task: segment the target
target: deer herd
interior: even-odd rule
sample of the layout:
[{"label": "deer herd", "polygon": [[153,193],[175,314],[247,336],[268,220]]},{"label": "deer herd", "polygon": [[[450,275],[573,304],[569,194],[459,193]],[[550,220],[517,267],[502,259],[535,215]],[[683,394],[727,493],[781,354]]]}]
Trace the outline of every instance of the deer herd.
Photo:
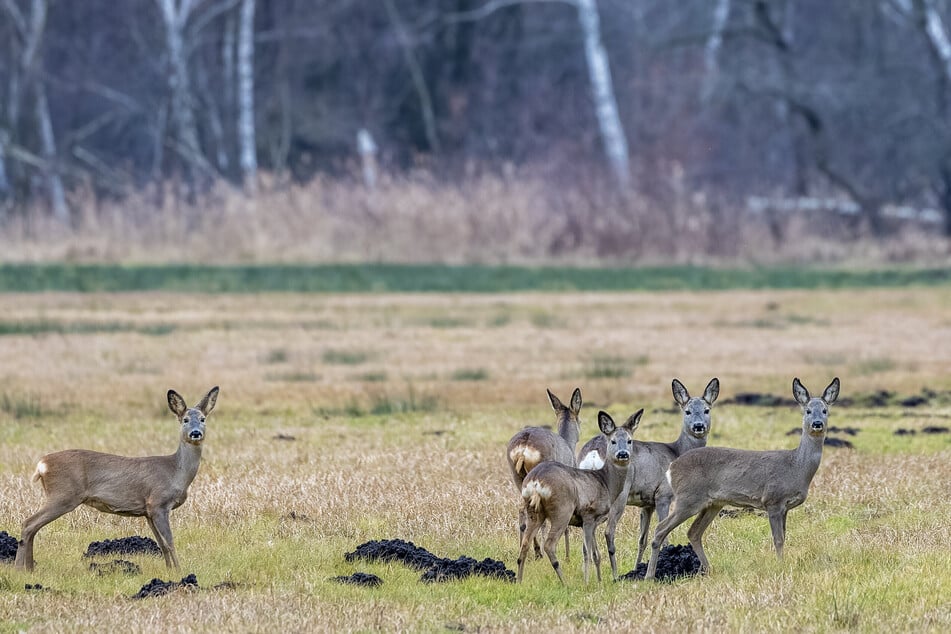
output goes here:
[{"label": "deer herd", "polygon": [[[829,410],[839,395],[839,378],[833,379],[820,397],[812,397],[797,377],[792,384],[793,395],[803,412],[801,439],[797,449],[758,451],[706,446],[711,424],[711,410],[719,394],[719,380],[713,377],[700,397],[691,397],[681,381],[673,379],[672,393],[683,414],[683,428],[674,443],[636,441],[632,437],[644,413],[642,408],[619,427],[607,412],[598,412],[599,435],[586,442],[575,459],[574,448],[580,437],[579,413],[583,402],[579,388],[574,391],[568,408],[549,390],[548,395],[558,423],[558,435],[545,427],[527,427],[516,434],[508,444],[507,458],[514,482],[523,499],[519,516],[520,544],[516,579],[521,582],[530,545],[534,542],[536,558],[543,549],[560,580],[564,582],[555,546],[563,534],[568,558],[568,525],[583,527],[583,575],[587,583],[592,560],[600,582],[600,554],[593,534],[598,525],[606,522],[605,537],[613,578],[617,579],[614,536],[626,505],[641,507],[637,560],[638,565],[646,549],[651,517],[656,509],[658,517],[645,579],[654,579],[661,548],[672,530],[695,515],[687,536],[704,572],[711,570],[702,545],[702,535],[726,505],[763,510],[768,516],[777,555],[782,560],[787,511],[803,503],[821,459]],[[539,529],[547,520],[549,529],[542,549],[536,540]]]},{"label": "deer herd", "polygon": [[[793,382],[793,395],[803,411],[801,440],[797,449],[761,451],[706,446],[711,426],[711,410],[719,394],[719,380],[713,377],[700,397],[691,397],[681,381],[673,379],[672,393],[684,416],[680,436],[671,443],[639,441],[633,438],[645,410],[640,409],[619,426],[606,411],[598,411],[599,434],[584,444],[576,459],[575,448],[580,438],[581,390],[575,389],[567,406],[549,390],[547,395],[556,415],[557,434],[546,427],[527,427],[516,433],[508,444],[506,456],[513,480],[522,497],[519,519],[520,539],[516,579],[521,582],[530,546],[538,559],[544,551],[562,584],[564,579],[555,549],[563,535],[566,561],[569,553],[569,525],[583,529],[583,575],[586,583],[592,561],[597,580],[601,581],[599,548],[595,539],[595,528],[605,522],[605,538],[612,574],[616,580],[615,531],[627,505],[641,508],[637,565],[647,549],[650,522],[655,510],[658,516],[645,579],[654,579],[660,550],[671,531],[695,515],[687,535],[705,573],[711,569],[702,545],[702,535],[726,505],[764,510],[768,517],[777,556],[782,559],[787,511],[803,503],[821,459],[829,411],[839,394],[839,378],[835,378],[819,397],[812,397],[797,377]],[[32,479],[41,483],[47,498],[41,509],[24,521],[14,567],[29,571],[34,569],[33,542],[39,529],[83,504],[106,513],[145,517],[169,568],[179,568],[168,513],[182,504],[199,467],[206,420],[216,404],[219,388],[214,386],[193,408],[174,390],[167,391],[168,404],[181,426],[178,451],[168,456],[126,457],[84,450],[65,450],[42,456]],[[538,532],[547,521],[548,529],[543,545],[538,542]]]}]

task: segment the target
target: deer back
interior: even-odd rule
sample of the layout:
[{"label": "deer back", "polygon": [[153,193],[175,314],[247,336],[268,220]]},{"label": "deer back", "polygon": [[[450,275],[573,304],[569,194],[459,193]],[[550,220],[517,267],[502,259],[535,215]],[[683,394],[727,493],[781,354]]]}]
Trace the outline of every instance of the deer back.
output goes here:
[{"label": "deer back", "polygon": [[85,450],[66,450],[45,455],[38,463],[35,478],[40,481],[47,495],[73,499],[78,503],[84,503],[105,512],[123,515],[145,515],[148,501],[157,502],[182,496],[197,471],[176,473],[177,455],[145,457],[126,457]]}]

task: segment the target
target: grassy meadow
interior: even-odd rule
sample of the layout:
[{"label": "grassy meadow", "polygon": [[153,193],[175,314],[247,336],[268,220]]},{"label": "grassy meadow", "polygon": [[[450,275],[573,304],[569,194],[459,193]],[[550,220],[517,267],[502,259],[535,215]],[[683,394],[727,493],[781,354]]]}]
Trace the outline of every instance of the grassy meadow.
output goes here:
[{"label": "grassy meadow", "polygon": [[[207,294],[198,289],[115,292],[4,292],[0,302],[0,528],[18,537],[22,520],[42,504],[41,489],[29,481],[37,459],[48,451],[79,447],[127,455],[172,453],[179,429],[165,403],[165,390],[175,387],[192,405],[210,386],[221,385],[217,407],[209,419],[202,464],[185,504],[170,515],[182,571],[167,572],[160,557],[125,557],[143,566],[141,575],[95,575],[81,557],[89,541],[150,534],[143,518],[121,518],[82,508],[42,529],[36,538],[36,573],[27,575],[0,564],[0,631],[609,631],[951,631],[951,434],[922,435],[925,426],[951,426],[951,285],[923,283],[912,287],[611,292]],[[516,569],[518,497],[504,462],[504,444],[522,425],[552,423],[545,387],[566,400],[576,385],[583,390],[582,440],[594,435],[600,407],[622,419],[641,406],[647,410],[635,438],[673,441],[681,423],[669,391],[674,376],[698,394],[712,375],[722,380],[709,444],[763,449],[794,447],[801,414],[791,401],[791,380],[798,375],[814,394],[839,375],[843,389],[829,424],[859,428],[851,449],[827,448],[806,503],[789,513],[785,562],[775,561],[767,519],[752,514],[717,518],[705,537],[713,574],[669,584],[612,583],[603,546],[605,583],[582,584],[579,530],[575,530],[563,588],[546,560],[528,562],[523,586],[482,578],[427,585],[402,564],[345,563],[344,553],[371,539],[405,538],[443,557],[493,557]],[[203,590],[135,601],[128,598],[151,578],[176,579],[194,572]],[[618,557],[622,574],[635,564],[637,515],[629,509],[618,528]],[[339,585],[330,577],[370,571],[385,580],[379,589]],[[772,408],[731,403],[739,393],[781,395],[784,404]],[[925,389],[928,402],[916,407],[901,402]],[[687,523],[672,534],[673,543],[685,543]],[[24,590],[26,583],[41,583],[44,591]],[[899,428],[919,430],[915,435],[894,435]]]}]

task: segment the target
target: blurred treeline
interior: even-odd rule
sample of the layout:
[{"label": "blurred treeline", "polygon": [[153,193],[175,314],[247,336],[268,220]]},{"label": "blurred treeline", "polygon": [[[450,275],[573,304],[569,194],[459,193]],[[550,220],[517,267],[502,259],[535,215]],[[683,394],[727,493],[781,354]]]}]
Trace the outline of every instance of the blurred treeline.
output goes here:
[{"label": "blurred treeline", "polygon": [[575,187],[637,196],[638,205],[661,215],[679,195],[755,213],[768,225],[790,213],[848,217],[849,230],[882,237],[908,222],[951,236],[951,2],[944,0],[132,0],[0,0],[0,221],[35,212],[75,222],[79,205],[149,192],[193,203],[226,182],[254,197],[261,189],[306,183],[317,178],[352,179],[354,186],[372,186],[375,176],[425,172],[437,184],[461,182],[476,175],[528,174],[557,190]]}]

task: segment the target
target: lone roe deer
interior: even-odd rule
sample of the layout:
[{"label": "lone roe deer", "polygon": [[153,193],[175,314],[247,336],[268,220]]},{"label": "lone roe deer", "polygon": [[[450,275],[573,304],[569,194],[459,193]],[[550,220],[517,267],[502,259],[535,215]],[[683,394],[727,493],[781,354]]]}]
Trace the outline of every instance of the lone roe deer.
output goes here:
[{"label": "lone roe deer", "polygon": [[606,520],[614,503],[623,492],[630,463],[632,436],[643,413],[643,408],[630,417],[623,427],[618,427],[607,413],[600,411],[598,415],[599,428],[604,435],[609,458],[599,470],[584,470],[551,461],[545,462],[536,467],[526,476],[522,489],[524,501],[523,512],[528,522],[521,538],[516,581],[521,581],[529,545],[541,525],[548,519],[551,527],[543,548],[562,584],[564,580],[555,551],[555,546],[560,534],[566,531],[569,524],[582,526],[584,533],[584,581],[588,581],[590,559],[594,562],[599,584],[601,580],[600,567],[600,556],[594,534],[595,528]]},{"label": "lone roe deer", "polygon": [[[675,378],[672,382],[673,397],[683,411],[683,425],[680,435],[674,442],[668,443],[634,440],[632,466],[628,473],[628,496],[619,502],[606,523],[605,536],[613,574],[617,577],[614,540],[617,524],[623,514],[625,505],[640,507],[640,530],[637,556],[635,566],[639,564],[647,547],[650,523],[655,508],[660,521],[666,518],[673,495],[670,485],[666,478],[666,471],[673,460],[690,450],[705,446],[711,425],[710,411],[719,394],[719,381],[715,376],[707,385],[702,397],[691,397],[682,382]],[[606,447],[602,436],[597,436],[586,443],[579,453],[579,467],[584,468],[598,468],[603,463]]]},{"label": "lone roe deer", "polygon": [[39,511],[24,521],[15,561],[16,569],[34,570],[33,541],[38,530],[83,503],[105,513],[127,516],[145,516],[169,567],[179,568],[168,517],[170,511],[181,505],[187,499],[187,490],[198,470],[205,433],[206,417],[214,408],[219,391],[217,386],[209,391],[195,407],[188,408],[183,398],[173,390],[167,392],[168,405],[181,424],[180,443],[177,452],[169,456],[126,457],[85,450],[67,450],[44,455],[38,463],[33,479],[41,482],[47,497],[45,504]]},{"label": "lone roe deer", "polygon": [[[570,406],[566,407],[550,390],[546,390],[558,424],[558,435],[544,427],[527,427],[516,433],[508,443],[506,457],[516,489],[521,492],[524,478],[536,466],[542,462],[550,460],[574,467],[576,465],[574,451],[580,436],[580,423],[578,418],[582,404],[581,388],[576,388],[571,397]],[[520,512],[519,523],[520,535],[525,529],[525,514]],[[536,557],[541,557],[541,549],[537,539],[534,543]],[[568,558],[569,544],[567,531],[565,537],[566,560]]]},{"label": "lone roe deer", "polygon": [[652,544],[652,552],[645,579],[654,579],[660,547],[669,533],[692,516],[698,515],[688,531],[688,538],[701,563],[701,571],[708,572],[710,567],[702,546],[702,536],[724,505],[762,509],[767,512],[777,557],[782,560],[787,511],[805,502],[812,479],[820,464],[830,407],[839,396],[840,382],[836,377],[826,388],[821,398],[814,398],[796,377],[793,382],[793,394],[803,411],[803,428],[799,446],[793,450],[754,451],[719,447],[700,448],[687,453],[672,462],[668,474],[674,495],[671,512],[667,519],[658,524]]}]

